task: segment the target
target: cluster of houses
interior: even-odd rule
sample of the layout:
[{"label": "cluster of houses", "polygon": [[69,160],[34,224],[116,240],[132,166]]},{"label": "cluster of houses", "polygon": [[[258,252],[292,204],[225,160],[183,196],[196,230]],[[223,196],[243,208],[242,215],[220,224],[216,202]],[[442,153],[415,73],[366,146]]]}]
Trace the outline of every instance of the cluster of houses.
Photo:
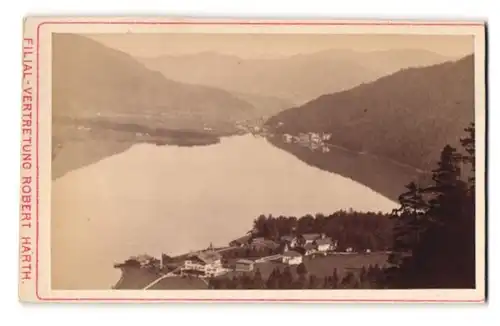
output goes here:
[{"label": "cluster of houses", "polygon": [[251,133],[255,135],[260,134],[267,133],[267,129],[263,126],[265,121],[265,119],[260,119],[262,120],[249,121],[251,120],[245,121],[237,121],[235,124],[236,129],[246,133]]},{"label": "cluster of houses", "polygon": [[283,134],[283,141],[286,143],[295,143],[304,147],[308,147],[312,150],[320,150],[325,153],[330,151],[329,147],[326,143],[326,141],[330,140],[332,136],[330,133],[320,133],[310,132],[308,133],[299,133],[297,136],[289,134]]},{"label": "cluster of houses", "polygon": [[338,242],[331,239],[323,234],[315,234],[304,234],[298,237],[284,236],[280,239],[285,243],[284,251],[282,255],[282,262],[291,265],[296,265],[302,263],[303,257],[319,253],[325,254],[328,252],[336,249]]},{"label": "cluster of houses", "polygon": [[180,270],[182,275],[188,275],[202,277],[215,277],[223,274],[228,272],[228,269],[223,266],[222,261],[222,256],[216,250],[211,249],[195,253],[188,256]]},{"label": "cluster of houses", "polygon": [[[212,248],[209,249],[193,253],[188,254],[174,273],[182,275],[187,275],[201,277],[213,277],[221,275],[229,271],[228,269],[223,267],[222,260],[222,255]],[[152,256],[145,254],[130,257],[129,261],[135,262],[136,266],[142,268],[153,268],[162,270],[168,263],[164,262],[163,259],[158,259]]]},{"label": "cluster of houses", "polygon": [[[303,257],[315,254],[324,254],[337,248],[338,241],[334,241],[330,238],[325,236],[324,234],[311,233],[298,236],[282,236],[278,243],[272,240],[259,237],[257,238],[253,238],[249,235],[232,241],[229,245],[233,246],[255,248],[263,248],[280,249],[278,254],[263,258],[259,261],[280,259],[284,263],[290,265],[297,265],[303,262]],[[251,270],[250,264],[248,260],[242,260],[236,264],[236,269],[245,270]]]},{"label": "cluster of houses", "polygon": [[[243,247],[257,249],[268,248],[273,250],[273,254],[256,260],[246,259],[237,259],[232,267],[225,266],[220,252],[211,247],[205,250],[200,251],[188,254],[178,268],[179,275],[186,275],[198,277],[214,277],[222,275],[232,270],[244,272],[252,271],[256,263],[270,261],[279,261],[284,264],[291,265],[300,265],[303,261],[304,257],[312,255],[321,254],[325,255],[330,251],[337,249],[337,241],[325,236],[324,234],[311,233],[297,236],[283,236],[277,241],[260,237],[254,237],[250,234],[232,241],[229,248]],[[163,261],[148,255],[141,255],[130,258],[139,263],[140,267],[143,268],[154,265],[163,268]]]},{"label": "cluster of houses", "polygon": [[140,267],[143,268],[151,265],[156,263],[157,259],[149,255],[145,254],[141,254],[139,255],[130,257],[129,261],[134,261],[138,262]]},{"label": "cluster of houses", "polygon": [[91,129],[92,128],[82,125],[78,125],[77,130],[82,131],[90,131]]},{"label": "cluster of houses", "polygon": [[194,253],[188,255],[180,269],[181,275],[188,275],[202,277],[215,277],[226,273],[233,269],[237,271],[245,272],[253,270],[256,262],[275,261],[280,261],[285,264],[292,265],[297,265],[303,262],[303,257],[311,255],[321,253],[325,254],[329,251],[336,250],[337,242],[328,237],[323,234],[304,234],[296,237],[292,236],[282,236],[279,241],[275,241],[261,237],[253,237],[249,235],[233,240],[230,244],[231,247],[244,247],[256,249],[268,248],[273,249],[276,253],[256,260],[246,259],[238,259],[232,268],[224,266],[221,254],[217,251],[211,248],[206,250]]},{"label": "cluster of houses", "polygon": [[228,244],[232,247],[247,247],[253,249],[262,249],[266,248],[273,249],[277,249],[281,244],[270,239],[267,239],[263,237],[254,237],[249,234],[234,240]]}]

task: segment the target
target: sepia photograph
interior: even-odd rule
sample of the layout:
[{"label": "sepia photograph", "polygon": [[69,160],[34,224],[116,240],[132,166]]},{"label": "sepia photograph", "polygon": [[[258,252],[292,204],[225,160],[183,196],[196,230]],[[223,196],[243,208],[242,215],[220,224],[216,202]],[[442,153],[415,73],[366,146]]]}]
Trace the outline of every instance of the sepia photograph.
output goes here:
[{"label": "sepia photograph", "polygon": [[20,294],[30,301],[106,300],[235,301],[451,301],[485,302],[485,127],[486,123],[484,23],[480,22],[236,22],[103,19],[30,19],[26,21],[23,56]]}]

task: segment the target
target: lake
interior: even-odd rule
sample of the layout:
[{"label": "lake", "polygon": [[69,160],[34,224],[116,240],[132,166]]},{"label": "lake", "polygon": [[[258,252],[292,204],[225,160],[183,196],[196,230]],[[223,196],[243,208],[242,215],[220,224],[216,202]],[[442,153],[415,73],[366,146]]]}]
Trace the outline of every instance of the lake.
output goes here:
[{"label": "lake", "polygon": [[354,180],[309,165],[295,156],[273,145],[265,138],[243,135],[222,138],[220,143],[196,147],[162,146],[142,143],[134,145],[122,152],[68,173],[53,181],[52,228],[52,288],[57,289],[108,289],[118,281],[121,272],[112,265],[137,254],[146,253],[157,256],[163,253],[175,255],[208,247],[211,243],[215,246],[222,246],[251,230],[253,220],[261,214],[301,216],[307,214],[323,213],[328,214],[341,209],[388,212],[397,206],[395,202]]}]

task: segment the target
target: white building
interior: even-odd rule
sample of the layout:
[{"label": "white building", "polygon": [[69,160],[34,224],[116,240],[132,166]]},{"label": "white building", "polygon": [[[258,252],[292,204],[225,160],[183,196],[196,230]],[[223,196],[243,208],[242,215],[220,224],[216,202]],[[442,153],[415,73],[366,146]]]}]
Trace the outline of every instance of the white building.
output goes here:
[{"label": "white building", "polygon": [[310,138],[311,142],[319,143],[321,142],[321,138],[319,133],[310,133]]},{"label": "white building", "polygon": [[318,143],[312,142],[314,143],[309,144],[311,145],[309,146],[312,151],[319,150],[317,149],[321,148],[321,145]]},{"label": "white building", "polygon": [[147,266],[149,264],[154,261],[154,257],[151,256],[146,254],[142,254],[134,257],[129,258],[132,260],[137,260],[135,261],[139,262],[140,266],[143,267]]},{"label": "white building", "polygon": [[289,134],[284,134],[283,137],[284,142],[287,143],[291,143],[293,140],[293,136]]},{"label": "white building", "polygon": [[245,272],[252,271],[254,268],[254,261],[253,261],[246,259],[240,259],[236,261],[235,268],[236,271],[241,271]]},{"label": "white building", "polygon": [[83,126],[81,125],[77,127],[77,130],[89,131],[90,129],[89,127]]},{"label": "white building", "polygon": [[329,251],[333,249],[333,244],[331,238],[327,237],[319,239],[317,239],[316,242],[315,241],[317,248],[318,251],[323,252]]},{"label": "white building", "polygon": [[222,266],[221,258],[220,254],[212,250],[208,250],[206,251],[197,253],[190,256],[184,261],[184,265],[181,270],[181,273],[184,274],[195,275],[201,277],[208,277],[217,276],[222,274],[226,271]]},{"label": "white building", "polygon": [[318,239],[322,236],[321,235],[317,233],[307,233],[309,234],[304,234],[301,236],[302,240],[302,242],[305,246],[307,244],[311,244],[313,243]]},{"label": "white building", "polygon": [[302,255],[299,253],[295,251],[286,251],[285,253],[284,251],[282,258],[282,262],[289,265],[297,265],[302,263],[303,259]]},{"label": "white building", "polygon": [[298,142],[302,144],[306,144],[310,142],[310,138],[308,134],[302,133],[301,132],[298,136]]},{"label": "white building", "polygon": [[317,247],[312,243],[307,243],[303,248],[306,256],[314,254],[317,250]]},{"label": "white building", "polygon": [[296,237],[289,235],[287,236],[282,236],[280,239],[281,242],[286,244],[287,246],[287,248],[292,248],[297,246],[297,241],[298,241]]}]

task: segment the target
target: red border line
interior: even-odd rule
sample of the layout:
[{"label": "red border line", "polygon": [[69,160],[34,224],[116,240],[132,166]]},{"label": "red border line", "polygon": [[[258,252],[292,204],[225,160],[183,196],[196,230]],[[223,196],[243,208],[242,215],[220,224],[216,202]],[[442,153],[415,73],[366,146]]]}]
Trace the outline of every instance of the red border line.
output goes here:
[{"label": "red border line", "polygon": [[[120,302],[132,302],[136,301],[147,302],[195,302],[199,303],[208,302],[218,302],[235,303],[239,302],[256,303],[262,302],[285,303],[349,303],[353,302],[362,303],[453,303],[482,303],[485,301],[480,299],[448,300],[431,299],[427,300],[423,299],[410,299],[406,300],[398,299],[328,299],[275,299],[271,298],[265,299],[255,299],[243,298],[239,299],[231,298],[224,299],[216,298],[207,299],[195,298],[116,298],[39,298],[40,300],[45,301],[83,302],[90,301],[98,301],[111,302],[115,301]],[[198,290],[201,291],[212,291],[210,290]]]},{"label": "red border line", "polygon": [[47,21],[38,23],[36,37],[36,62],[37,66],[36,87],[37,91],[36,98],[36,110],[37,114],[36,123],[36,216],[36,262],[35,285],[35,294],[38,300],[43,301],[53,301],[80,302],[84,301],[129,302],[139,301],[158,302],[260,302],[321,303],[334,302],[385,303],[483,303],[483,299],[456,300],[444,299],[352,299],[267,299],[228,298],[226,299],[214,298],[209,299],[193,298],[155,298],[151,299],[145,298],[44,298],[39,295],[39,198],[39,116],[40,110],[39,99],[40,89],[39,85],[40,75],[40,30],[43,25],[51,24],[55,25],[68,24],[72,25],[79,24],[85,25],[92,24],[117,25],[210,25],[227,25],[286,26],[453,26],[460,27],[483,26],[485,24],[476,22],[455,23],[451,22],[431,23],[409,22],[329,22],[279,21],[200,21]]},{"label": "red border line", "polygon": [[39,294],[39,238],[39,195],[39,133],[39,117],[40,109],[39,100],[40,86],[39,88],[40,70],[39,68],[40,64],[39,56],[40,50],[40,46],[39,42],[40,38],[40,28],[45,23],[42,23],[37,26],[36,41],[36,66],[37,70],[36,77],[36,150],[35,148],[36,163],[35,167],[36,171],[36,234],[36,260],[35,267],[36,265],[35,280],[35,293],[36,297],[40,300],[44,300]]},{"label": "red border line", "polygon": [[85,25],[92,24],[121,25],[125,24],[129,25],[236,25],[249,26],[253,25],[260,26],[455,26],[459,27],[484,26],[484,23],[476,22],[464,22],[460,23],[456,22],[430,22],[426,23],[422,22],[402,22],[393,22],[389,21],[383,22],[356,22],[340,21],[334,22],[318,21],[316,22],[312,21],[308,22],[302,21],[233,21],[177,21],[137,21],[133,20],[129,21],[49,21],[40,23],[39,26],[47,24],[80,24]]}]

